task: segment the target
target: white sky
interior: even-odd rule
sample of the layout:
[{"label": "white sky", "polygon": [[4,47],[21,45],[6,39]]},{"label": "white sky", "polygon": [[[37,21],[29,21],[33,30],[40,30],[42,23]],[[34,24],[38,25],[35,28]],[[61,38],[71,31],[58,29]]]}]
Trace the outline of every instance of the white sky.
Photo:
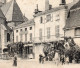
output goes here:
[{"label": "white sky", "polygon": [[[33,18],[33,14],[35,13],[33,13],[35,8],[36,8],[36,4],[38,4],[40,10],[41,10],[45,9],[43,7],[45,3],[44,4],[44,0],[16,0],[23,14],[25,14],[25,16],[29,19]],[[59,5],[60,4],[60,0],[49,0],[50,4],[54,7]],[[69,3],[73,1],[74,0],[66,0],[67,3]],[[9,1],[11,0],[7,0]]]}]

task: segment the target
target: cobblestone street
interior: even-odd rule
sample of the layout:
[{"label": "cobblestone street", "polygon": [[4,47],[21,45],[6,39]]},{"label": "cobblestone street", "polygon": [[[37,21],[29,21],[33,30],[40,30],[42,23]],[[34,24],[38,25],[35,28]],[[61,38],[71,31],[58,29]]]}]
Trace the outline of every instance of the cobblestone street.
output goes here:
[{"label": "cobblestone street", "polygon": [[67,64],[63,65],[59,64],[58,66],[56,65],[52,62],[46,62],[43,64],[39,64],[38,61],[32,60],[18,60],[18,64],[17,67],[13,66],[13,61],[11,60],[0,60],[0,68],[80,68],[80,64]]}]

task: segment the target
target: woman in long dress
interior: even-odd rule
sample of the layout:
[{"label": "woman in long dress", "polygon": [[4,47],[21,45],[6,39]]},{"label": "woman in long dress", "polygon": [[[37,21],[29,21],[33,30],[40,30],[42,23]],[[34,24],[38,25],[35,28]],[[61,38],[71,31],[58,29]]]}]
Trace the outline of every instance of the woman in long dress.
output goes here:
[{"label": "woman in long dress", "polygon": [[54,58],[55,64],[57,64],[58,65],[60,60],[59,55],[59,53],[57,52],[55,52],[55,57]]},{"label": "woman in long dress", "polygon": [[17,66],[17,56],[15,54],[13,61],[13,66]]}]

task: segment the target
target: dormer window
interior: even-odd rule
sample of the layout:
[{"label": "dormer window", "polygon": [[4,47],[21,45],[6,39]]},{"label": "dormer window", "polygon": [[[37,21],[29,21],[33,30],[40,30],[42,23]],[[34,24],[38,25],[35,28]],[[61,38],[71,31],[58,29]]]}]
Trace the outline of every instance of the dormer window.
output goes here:
[{"label": "dormer window", "polygon": [[43,17],[40,17],[40,23],[43,23]]}]

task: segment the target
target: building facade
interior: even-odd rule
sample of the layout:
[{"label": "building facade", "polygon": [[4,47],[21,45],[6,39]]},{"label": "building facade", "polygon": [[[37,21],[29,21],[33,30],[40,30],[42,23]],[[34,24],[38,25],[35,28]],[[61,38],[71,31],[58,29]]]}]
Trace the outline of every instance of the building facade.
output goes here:
[{"label": "building facade", "polygon": [[[24,49],[25,51],[23,52],[27,53],[24,55],[27,55],[26,58],[34,58],[34,34],[35,30],[34,32],[35,24],[33,19],[31,20],[26,21],[28,22],[24,22],[24,23],[19,25],[14,28],[14,43],[22,42],[24,45]],[[32,55],[32,57],[29,56]]]},{"label": "building facade", "polygon": [[30,20],[26,22],[24,22],[24,23],[19,25],[14,28],[14,42],[24,42],[22,43],[34,42],[34,24],[35,26],[34,20]]},{"label": "building facade", "polygon": [[47,5],[48,7],[44,10],[46,11],[39,11],[38,6],[37,9],[35,9],[34,19],[35,23],[35,43],[38,45],[35,45],[35,51],[36,57],[38,57],[40,53],[41,55],[43,53],[43,49],[45,45],[45,43],[48,43],[46,44],[51,43],[52,46],[55,41],[64,40],[64,30],[63,29],[65,25],[67,13],[67,7],[65,1],[62,0],[62,1],[59,7],[52,8],[51,4],[50,6],[49,3],[46,3],[50,1],[46,0],[46,2],[45,2]]},{"label": "building facade", "polygon": [[80,41],[79,43],[80,37],[80,18],[79,20],[80,14],[79,15],[80,11],[80,1],[76,1],[78,2],[72,6],[69,11],[67,20],[66,21],[65,30],[64,28],[65,33],[65,37],[72,37],[77,45],[80,45]]},{"label": "building facade", "polygon": [[1,31],[0,38],[0,49],[2,53],[5,47],[6,49],[7,47],[7,45],[11,43],[13,43],[14,39],[13,32],[13,28],[18,25],[23,23],[24,22],[24,18],[22,13],[16,1],[17,0],[12,0],[9,2],[8,2],[5,0],[1,0],[0,3],[0,33]]}]

